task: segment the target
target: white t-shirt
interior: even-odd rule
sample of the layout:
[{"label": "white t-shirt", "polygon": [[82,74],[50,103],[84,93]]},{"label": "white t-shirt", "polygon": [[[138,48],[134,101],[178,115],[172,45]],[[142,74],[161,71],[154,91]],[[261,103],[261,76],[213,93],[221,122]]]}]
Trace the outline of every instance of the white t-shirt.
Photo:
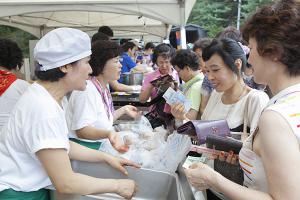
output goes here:
[{"label": "white t-shirt", "polygon": [[248,94],[243,97],[237,102],[233,104],[223,104],[221,98],[223,93],[218,93],[214,89],[210,97],[207,105],[201,118],[203,120],[215,120],[226,119],[229,127],[231,131],[236,132],[242,132],[243,130],[244,116],[247,100],[249,97],[248,106],[248,113],[247,111],[248,116],[247,125],[250,129],[250,134],[254,131],[257,125],[260,115],[262,111],[266,106],[269,100],[269,98],[265,92],[252,89]]},{"label": "white t-shirt", "polygon": [[17,103],[12,113],[8,122],[3,128],[0,133],[0,191],[10,188],[19,191],[27,192],[32,191],[36,191],[52,184],[46,172],[42,166],[36,155],[39,150],[53,148],[53,149],[62,148],[69,151],[68,131],[64,111],[46,89],[37,83],[35,83],[30,86]]},{"label": "white t-shirt", "polygon": [[[83,128],[87,126],[91,126],[97,128],[107,130],[111,130],[113,126],[113,118],[112,113],[110,119],[108,118],[105,107],[102,100],[102,97],[92,82],[89,79],[87,82],[86,90],[82,91],[73,91],[70,97],[66,114],[67,121],[70,133],[69,136],[71,138],[75,138],[79,139],[76,134],[75,131],[79,129]],[[93,142],[93,141],[81,139],[80,140]]]},{"label": "white t-shirt", "polygon": [[12,83],[9,87],[0,97],[0,130],[8,120],[11,113],[15,105],[21,96],[26,90],[30,84],[24,80],[18,79]]}]

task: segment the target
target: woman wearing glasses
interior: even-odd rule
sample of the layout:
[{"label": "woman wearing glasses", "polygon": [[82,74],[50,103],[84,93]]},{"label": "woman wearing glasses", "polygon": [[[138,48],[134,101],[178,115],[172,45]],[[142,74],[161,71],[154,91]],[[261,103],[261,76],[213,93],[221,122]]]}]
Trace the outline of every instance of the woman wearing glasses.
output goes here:
[{"label": "woman wearing glasses", "polygon": [[175,50],[170,46],[166,44],[161,44],[156,47],[155,47],[153,55],[152,62],[156,65],[157,69],[153,72],[147,75],[144,80],[139,98],[142,103],[146,102],[149,98],[153,99],[157,96],[157,92],[154,87],[150,82],[160,77],[168,74],[172,76],[175,81],[179,82],[179,78],[177,73],[173,68],[171,64],[171,59],[175,52]]}]

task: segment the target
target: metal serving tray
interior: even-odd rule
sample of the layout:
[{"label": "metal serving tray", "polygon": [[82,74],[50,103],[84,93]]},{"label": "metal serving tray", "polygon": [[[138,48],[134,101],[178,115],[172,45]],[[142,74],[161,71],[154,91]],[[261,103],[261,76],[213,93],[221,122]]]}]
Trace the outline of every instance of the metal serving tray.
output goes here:
[{"label": "metal serving tray", "polygon": [[[131,167],[127,167],[129,175],[128,177],[113,169],[105,164],[99,164],[75,161],[72,164],[74,171],[95,177],[101,178],[105,178],[120,179],[129,178],[135,180],[139,188],[137,193],[133,199],[136,200],[181,200],[180,193],[180,189],[178,179],[176,174],[173,175],[168,173],[146,169],[136,169]],[[80,196],[82,195],[69,195],[61,194],[54,192],[54,200],[94,200],[98,199],[105,200],[119,200],[123,198],[115,194],[107,193],[106,194],[92,195]]]}]

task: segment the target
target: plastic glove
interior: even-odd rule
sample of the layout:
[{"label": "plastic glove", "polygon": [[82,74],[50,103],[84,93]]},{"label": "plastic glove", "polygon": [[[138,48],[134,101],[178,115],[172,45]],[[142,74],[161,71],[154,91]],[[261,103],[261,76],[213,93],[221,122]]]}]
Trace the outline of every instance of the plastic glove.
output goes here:
[{"label": "plastic glove", "polygon": [[132,91],[137,91],[137,92],[141,91],[142,86],[138,85],[132,85],[134,86],[130,86],[132,87]]}]

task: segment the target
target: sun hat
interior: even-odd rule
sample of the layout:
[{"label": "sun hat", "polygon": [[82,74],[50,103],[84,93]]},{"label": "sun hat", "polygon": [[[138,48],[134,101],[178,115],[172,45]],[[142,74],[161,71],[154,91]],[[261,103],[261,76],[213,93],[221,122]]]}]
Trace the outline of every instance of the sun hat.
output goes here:
[{"label": "sun hat", "polygon": [[59,29],[52,30],[39,40],[34,49],[34,57],[37,61],[40,67],[39,71],[45,71],[66,65],[67,64],[71,63],[91,55],[91,44],[89,36],[81,30],[70,28],[57,28]]}]

